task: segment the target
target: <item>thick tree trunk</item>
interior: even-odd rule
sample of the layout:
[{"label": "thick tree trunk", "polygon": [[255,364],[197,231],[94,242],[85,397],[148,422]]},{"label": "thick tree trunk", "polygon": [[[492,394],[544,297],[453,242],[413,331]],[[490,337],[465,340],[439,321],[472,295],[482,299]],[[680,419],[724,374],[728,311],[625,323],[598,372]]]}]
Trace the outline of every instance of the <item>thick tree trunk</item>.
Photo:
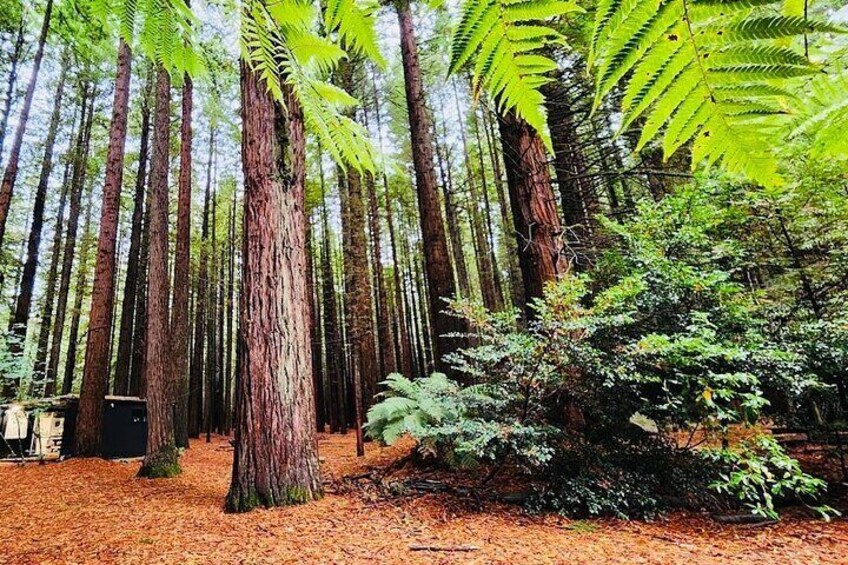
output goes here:
[{"label": "thick tree trunk", "polygon": [[445,313],[446,305],[443,299],[454,299],[455,287],[448,251],[447,241],[433,163],[433,145],[428,118],[426,113],[421,70],[419,62],[411,10],[408,0],[397,0],[396,5],[400,29],[400,39],[413,158],[416,175],[416,186],[422,237],[427,244],[424,248],[425,265],[429,287],[428,304],[435,334],[434,355],[437,371],[447,369],[441,358],[461,346],[461,340],[448,334],[461,331],[462,327],[458,319]]},{"label": "thick tree trunk", "polygon": [[175,430],[177,447],[188,447],[188,381],[190,337],[189,330],[190,270],[191,217],[192,147],[192,105],[193,87],[191,78],[186,75],[183,83],[180,147],[180,169],[178,183],[178,194],[175,256],[173,286],[173,298],[171,324],[171,381],[175,387]]},{"label": "thick tree trunk", "polygon": [[10,66],[6,87],[3,109],[0,115],[0,163],[2,160],[3,150],[5,146],[5,142],[9,117],[11,112],[13,99],[15,98],[15,88],[17,80],[18,70],[23,54],[25,39],[26,21],[24,16],[25,12],[21,9],[21,17],[9,62]]},{"label": "thick tree trunk", "polygon": [[143,227],[145,193],[150,131],[150,93],[153,83],[149,75],[141,100],[141,131],[138,166],[134,192],[129,253],[128,254],[126,277],[123,293],[120,328],[114,383],[114,395],[126,395],[130,393],[130,374],[133,354],[134,333],[140,331],[136,318],[137,294],[139,290],[140,251]]},{"label": "thick tree trunk", "polygon": [[565,232],[564,239],[567,243],[569,259],[577,270],[584,270],[589,266],[597,228],[596,216],[599,212],[599,204],[593,180],[589,175],[589,166],[573,115],[573,110],[568,91],[562,84],[560,79],[545,87],[547,109],[554,155],[554,166],[561,202]]},{"label": "thick tree trunk", "polygon": [[19,164],[20,153],[30,113],[43,56],[51,19],[53,0],[47,0],[44,16],[29,82],[26,91],[14,138],[12,144],[9,158],[0,187],[0,249],[3,244],[7,220],[13,192],[16,181]]},{"label": "thick tree trunk", "polygon": [[205,368],[204,357],[206,333],[208,273],[208,255],[209,215],[212,174],[212,164],[214,155],[215,135],[215,128],[211,127],[208,148],[208,157],[201,232],[201,244],[197,280],[197,289],[195,303],[194,342],[190,370],[188,422],[189,437],[199,438],[202,425],[204,410],[204,400],[203,395]]},{"label": "thick tree trunk", "polygon": [[[59,279],[59,289],[57,297],[56,315],[53,325],[52,339],[49,360],[46,373],[46,378],[48,382],[57,378],[64,330],[65,320],[78,232],[82,193],[86,178],[92,128],[95,94],[93,90],[90,94],[86,116],[82,121],[84,125],[79,131],[74,158],[74,164],[70,189],[69,214],[62,261],[62,267]],[[70,394],[70,389],[63,383],[62,394]]]},{"label": "thick tree trunk", "polygon": [[295,98],[288,95],[286,116],[277,112],[267,89],[259,77],[242,61],[241,76],[243,133],[242,158],[245,181],[245,252],[243,260],[243,292],[241,296],[241,315],[244,343],[239,383],[235,447],[232,480],[226,506],[229,511],[246,511],[258,505],[269,507],[309,501],[321,496],[311,374],[311,358],[305,275],[305,137],[302,113]]},{"label": "thick tree trunk", "polygon": [[[64,56],[53,102],[53,108],[46,138],[40,174],[34,197],[31,225],[27,243],[27,258],[23,268],[19,291],[13,315],[10,320],[9,329],[13,338],[9,343],[9,352],[16,357],[22,354],[27,334],[37,267],[39,263],[39,253],[43,224],[45,203],[50,175],[53,167],[53,152],[61,114],[66,74],[69,64],[68,56]],[[17,381],[9,381],[10,390],[4,392],[3,396],[7,397],[16,395]]]},{"label": "thick tree trunk", "polygon": [[109,378],[109,357],[115,283],[115,249],[120,207],[121,186],[123,177],[124,151],[127,129],[129,90],[131,75],[131,53],[128,45],[121,40],[118,50],[118,58],[114,97],[102,201],[100,227],[93,285],[84,371],[80,397],[75,438],[75,452],[77,456],[91,456],[99,454],[102,429],[103,400],[108,390]]},{"label": "thick tree trunk", "polygon": [[379,214],[378,197],[373,176],[369,176],[366,183],[368,191],[369,217],[371,240],[373,275],[377,308],[377,335],[380,346],[380,377],[384,378],[387,374],[398,371],[393,344],[394,338],[390,321],[390,316],[382,257],[382,244],[381,223]]},{"label": "thick tree trunk", "polygon": [[[524,285],[524,293],[528,303],[531,299],[542,297],[545,284],[564,272],[566,268],[561,253],[561,230],[543,143],[538,134],[525,122],[510,112],[499,120],[507,179],[519,253],[519,259]],[[528,311],[527,315],[532,316],[534,312]]]},{"label": "thick tree trunk", "polygon": [[157,73],[150,183],[150,224],[148,266],[148,291],[146,353],[146,389],[148,428],[146,454],[138,475],[150,478],[169,477],[178,474],[180,470],[174,436],[174,413],[173,406],[175,385],[172,381],[168,304],[169,300],[168,235],[168,186],[170,124],[170,76],[161,64],[157,67]]}]

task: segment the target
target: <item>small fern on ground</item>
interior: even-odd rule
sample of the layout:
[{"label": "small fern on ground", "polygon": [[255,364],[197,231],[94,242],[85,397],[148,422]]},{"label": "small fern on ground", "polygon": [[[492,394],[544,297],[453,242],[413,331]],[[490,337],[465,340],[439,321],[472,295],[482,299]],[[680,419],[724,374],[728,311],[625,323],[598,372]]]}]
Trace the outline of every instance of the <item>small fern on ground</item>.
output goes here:
[{"label": "small fern on ground", "polygon": [[539,88],[550,80],[545,75],[556,68],[558,63],[542,53],[548,47],[565,42],[565,38],[550,25],[550,21],[582,10],[575,2],[562,0],[466,0],[463,5],[460,20],[453,34],[449,72],[454,74],[468,64],[475,89],[484,89],[496,101],[500,113],[512,110],[537,130],[549,144],[546,131],[546,117],[543,106],[544,98]]},{"label": "small fern on ground", "polygon": [[778,184],[777,161],[771,146],[780,127],[786,125],[790,96],[787,87],[791,79],[821,71],[802,52],[789,46],[793,38],[816,32],[842,32],[842,28],[821,21],[795,16],[775,15],[776,0],[601,0],[598,6],[591,43],[590,63],[596,74],[596,105],[619,84],[622,89],[623,130],[640,120],[642,128],[637,150],[659,136],[666,158],[691,141],[693,163],[720,163],[728,171],[741,174],[765,186]]}]

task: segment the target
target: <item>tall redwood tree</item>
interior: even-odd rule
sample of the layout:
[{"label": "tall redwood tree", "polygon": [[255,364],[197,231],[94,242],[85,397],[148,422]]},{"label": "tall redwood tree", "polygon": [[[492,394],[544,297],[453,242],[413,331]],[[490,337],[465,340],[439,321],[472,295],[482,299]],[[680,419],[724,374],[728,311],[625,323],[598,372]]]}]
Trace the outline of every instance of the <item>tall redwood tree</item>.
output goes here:
[{"label": "tall redwood tree", "polygon": [[289,93],[285,110],[275,105],[266,86],[244,60],[241,64],[242,127],[242,157],[245,185],[243,288],[241,295],[241,346],[238,380],[233,471],[226,506],[229,511],[242,512],[257,506],[275,506],[309,501],[321,495],[316,440],[306,271],[305,164],[305,137],[303,119],[297,100]]},{"label": "tall redwood tree", "polygon": [[81,389],[75,439],[75,453],[79,456],[91,456],[99,454],[102,429],[103,403],[108,388],[110,341],[112,326],[115,274],[115,249],[120,207],[120,199],[124,160],[124,149],[127,131],[129,92],[131,73],[131,52],[127,43],[121,39],[118,50],[117,69],[102,201],[100,227],[92,293],[84,372]]}]

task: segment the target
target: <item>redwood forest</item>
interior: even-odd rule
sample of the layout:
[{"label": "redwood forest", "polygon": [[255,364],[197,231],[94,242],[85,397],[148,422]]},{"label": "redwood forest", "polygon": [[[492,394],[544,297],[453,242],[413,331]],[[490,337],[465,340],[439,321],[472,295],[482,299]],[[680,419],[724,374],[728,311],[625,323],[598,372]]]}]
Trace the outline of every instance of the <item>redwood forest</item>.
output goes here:
[{"label": "redwood forest", "polygon": [[0,563],[847,563],[848,551],[848,3],[836,0],[0,0],[0,326]]}]

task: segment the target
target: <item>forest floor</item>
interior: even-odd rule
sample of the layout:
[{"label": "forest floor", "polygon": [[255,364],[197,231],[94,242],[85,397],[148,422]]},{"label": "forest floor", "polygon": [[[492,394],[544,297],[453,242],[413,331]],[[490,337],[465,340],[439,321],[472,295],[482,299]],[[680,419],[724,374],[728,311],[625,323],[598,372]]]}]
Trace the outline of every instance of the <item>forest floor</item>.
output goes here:
[{"label": "forest floor", "polygon": [[140,463],[74,459],[59,463],[0,464],[0,563],[372,563],[699,563],[848,563],[848,521],[842,518],[828,524],[791,511],[779,524],[757,527],[720,525],[707,517],[679,512],[652,523],[613,520],[573,521],[553,515],[533,516],[515,507],[492,503],[471,505],[445,493],[388,498],[354,487],[348,477],[361,476],[397,461],[408,447],[381,448],[371,443],[364,459],[354,457],[354,436],[320,436],[320,452],[327,493],[321,501],[301,506],[257,511],[240,515],[224,514],[222,507],[230,477],[232,450],[226,438],[215,436],[210,444],[195,440],[182,458],[183,474],[175,479],[151,480],[134,478]]}]

